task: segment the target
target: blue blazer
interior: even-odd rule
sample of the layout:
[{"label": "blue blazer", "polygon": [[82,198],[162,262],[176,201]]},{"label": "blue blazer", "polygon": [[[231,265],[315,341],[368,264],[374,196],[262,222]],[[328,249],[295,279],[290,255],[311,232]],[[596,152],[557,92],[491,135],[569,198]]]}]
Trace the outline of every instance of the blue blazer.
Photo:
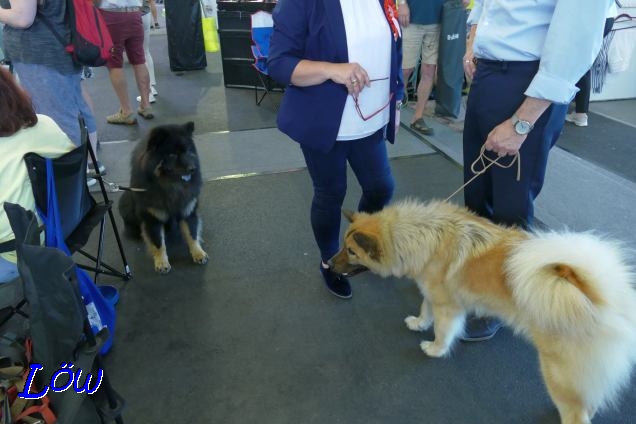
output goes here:
[{"label": "blue blazer", "polygon": [[[346,87],[330,80],[318,85],[303,87],[291,86],[291,76],[299,61],[303,59],[339,63],[348,63],[347,43],[343,17],[339,0],[279,0],[273,12],[274,27],[270,42],[268,65],[269,75],[278,82],[287,86],[283,96],[277,119],[278,128],[294,140],[306,146],[325,152],[329,151],[335,144],[348,92]],[[402,41],[401,36],[395,40],[391,34],[392,40],[390,81],[394,101],[390,105],[390,120],[386,130],[386,138],[393,144],[395,135],[395,113],[396,103],[404,97],[404,87],[401,68],[402,60]],[[378,0],[382,6],[384,1]]]}]

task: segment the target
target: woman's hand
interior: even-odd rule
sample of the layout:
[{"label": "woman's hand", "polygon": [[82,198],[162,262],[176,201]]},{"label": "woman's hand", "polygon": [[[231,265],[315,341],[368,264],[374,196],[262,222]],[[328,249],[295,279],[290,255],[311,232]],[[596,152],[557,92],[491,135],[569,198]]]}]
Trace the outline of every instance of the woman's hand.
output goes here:
[{"label": "woman's hand", "polygon": [[404,28],[406,28],[410,23],[410,9],[407,3],[405,2],[398,5],[398,18],[400,25]]},{"label": "woman's hand", "polygon": [[344,84],[347,88],[349,94],[355,97],[361,92],[364,87],[370,86],[369,76],[364,68],[357,63],[347,63],[345,64],[334,64],[331,72],[330,79],[337,83]]}]

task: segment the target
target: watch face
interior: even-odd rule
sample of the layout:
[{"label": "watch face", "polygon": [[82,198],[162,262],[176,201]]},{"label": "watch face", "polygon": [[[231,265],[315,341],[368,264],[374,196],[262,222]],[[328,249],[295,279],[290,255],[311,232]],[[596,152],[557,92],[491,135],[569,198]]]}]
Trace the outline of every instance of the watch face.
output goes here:
[{"label": "watch face", "polygon": [[517,121],[514,127],[516,132],[521,135],[523,135],[528,134],[531,129],[531,127],[528,122],[520,120],[518,121]]}]

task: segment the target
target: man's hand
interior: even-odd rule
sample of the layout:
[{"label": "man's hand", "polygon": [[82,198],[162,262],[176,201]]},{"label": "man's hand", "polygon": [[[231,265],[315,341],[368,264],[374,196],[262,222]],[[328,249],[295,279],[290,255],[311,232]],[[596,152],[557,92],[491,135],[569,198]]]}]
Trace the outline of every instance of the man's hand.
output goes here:
[{"label": "man's hand", "polygon": [[528,135],[520,135],[516,133],[512,124],[512,121],[508,119],[494,128],[488,135],[485,145],[485,149],[493,152],[500,156],[515,155],[518,151]]},{"label": "man's hand", "polygon": [[410,24],[410,10],[408,5],[409,4],[405,2],[403,3],[398,4],[398,19],[402,27],[405,28]]}]

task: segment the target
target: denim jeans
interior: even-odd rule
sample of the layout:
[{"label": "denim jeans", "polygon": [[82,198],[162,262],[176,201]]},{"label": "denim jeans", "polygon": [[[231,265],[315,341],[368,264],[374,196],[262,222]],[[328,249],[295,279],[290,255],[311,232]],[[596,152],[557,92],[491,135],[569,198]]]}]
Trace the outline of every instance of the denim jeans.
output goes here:
[{"label": "denim jeans", "polygon": [[339,246],[341,211],[347,188],[347,161],[351,167],[362,189],[362,195],[358,204],[358,211],[373,212],[380,210],[391,200],[394,188],[394,181],[390,167],[383,128],[370,136],[358,140],[338,141],[330,151],[326,153],[300,145],[313,183],[314,192],[311,208],[311,224],[323,261],[327,260],[337,253]]},{"label": "denim jeans", "polygon": [[22,86],[30,94],[36,113],[50,116],[76,145],[81,145],[81,132],[78,120],[79,115],[83,116],[89,133],[97,131],[96,122],[92,112],[81,94],[81,78],[79,68],[76,74],[66,75],[46,66],[37,64],[25,64],[17,62],[13,64]]}]

